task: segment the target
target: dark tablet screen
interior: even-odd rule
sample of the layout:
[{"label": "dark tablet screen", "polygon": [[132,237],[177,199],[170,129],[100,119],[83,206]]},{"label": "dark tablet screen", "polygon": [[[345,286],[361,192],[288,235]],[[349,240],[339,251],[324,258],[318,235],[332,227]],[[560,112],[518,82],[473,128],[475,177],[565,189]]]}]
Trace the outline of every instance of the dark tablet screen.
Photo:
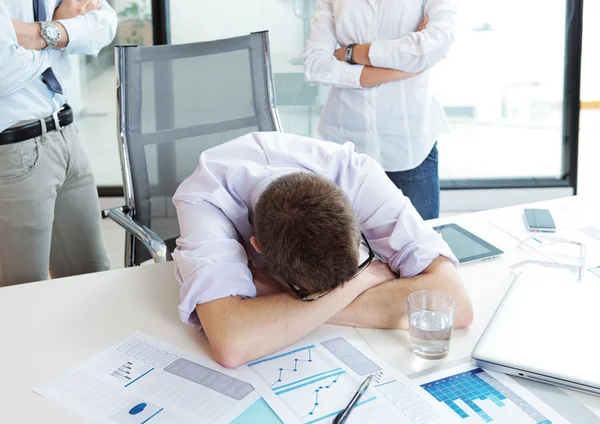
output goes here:
[{"label": "dark tablet screen", "polygon": [[456,224],[447,224],[433,228],[436,232],[440,233],[454,254],[458,259],[460,263],[470,262],[500,255],[503,251],[478,237]]}]

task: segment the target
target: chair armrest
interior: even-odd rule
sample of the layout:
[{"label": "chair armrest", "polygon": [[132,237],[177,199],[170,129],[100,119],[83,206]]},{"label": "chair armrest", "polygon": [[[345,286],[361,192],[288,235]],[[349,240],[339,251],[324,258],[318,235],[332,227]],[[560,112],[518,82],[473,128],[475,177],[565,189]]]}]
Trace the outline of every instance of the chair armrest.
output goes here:
[{"label": "chair armrest", "polygon": [[102,218],[109,218],[133,235],[145,246],[156,263],[168,262],[169,254],[166,244],[154,231],[132,219],[128,214],[128,207],[117,207],[102,211]]}]

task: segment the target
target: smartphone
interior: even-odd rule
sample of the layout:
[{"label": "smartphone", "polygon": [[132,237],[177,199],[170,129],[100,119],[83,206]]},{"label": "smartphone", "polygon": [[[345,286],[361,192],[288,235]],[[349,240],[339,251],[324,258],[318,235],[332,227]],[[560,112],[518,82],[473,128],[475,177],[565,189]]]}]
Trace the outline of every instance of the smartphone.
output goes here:
[{"label": "smartphone", "polygon": [[556,226],[549,210],[545,209],[524,209],[525,220],[527,227],[529,231],[543,232],[547,232],[551,233],[556,231]]}]

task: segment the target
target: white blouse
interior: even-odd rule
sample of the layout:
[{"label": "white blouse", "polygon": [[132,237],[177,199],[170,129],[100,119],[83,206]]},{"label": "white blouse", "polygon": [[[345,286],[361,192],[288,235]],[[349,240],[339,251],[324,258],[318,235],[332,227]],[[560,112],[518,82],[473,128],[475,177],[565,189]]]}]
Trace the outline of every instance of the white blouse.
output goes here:
[{"label": "white blouse", "polygon": [[[304,54],[305,79],[312,84],[324,84],[332,87],[319,124],[319,134],[323,139],[340,143],[350,141],[354,143],[358,152],[367,154],[377,160],[386,171],[401,171],[415,168],[425,159],[439,136],[450,131],[443,108],[431,90],[427,71],[415,77],[370,88],[362,88],[359,79],[364,66],[350,64],[337,60],[333,54],[338,45],[345,46],[352,43],[371,44],[369,55],[372,66],[414,72],[429,69],[445,57],[454,38],[457,14],[457,0],[319,0],[310,35]],[[414,32],[425,14],[430,18],[425,30]]]}]

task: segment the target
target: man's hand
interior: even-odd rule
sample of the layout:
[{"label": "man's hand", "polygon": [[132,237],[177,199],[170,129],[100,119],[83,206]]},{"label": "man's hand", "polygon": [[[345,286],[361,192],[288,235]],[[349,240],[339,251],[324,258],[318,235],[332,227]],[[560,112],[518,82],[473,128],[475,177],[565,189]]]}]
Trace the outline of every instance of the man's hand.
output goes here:
[{"label": "man's hand", "polygon": [[[377,286],[388,281],[393,280],[399,277],[391,271],[388,265],[378,260],[375,260],[354,278],[346,283],[354,285],[360,288],[361,292]],[[270,275],[269,270],[267,269],[256,268],[250,265],[249,267],[252,273],[255,286],[257,290],[257,296],[263,296],[272,294],[290,292],[289,288]]]},{"label": "man's hand", "polygon": [[[473,312],[469,297],[457,271],[451,261],[443,256],[439,256],[419,275],[412,277],[392,280],[364,292],[359,296],[346,308],[327,321],[331,324],[370,328],[408,329],[408,317],[407,298],[411,293],[421,290],[439,290],[447,293],[453,297],[456,303],[454,317],[454,328],[463,328],[469,326],[473,319]],[[375,279],[385,279],[389,277],[384,268],[376,269]]]},{"label": "man's hand", "polygon": [[384,283],[398,278],[397,274],[391,271],[388,265],[378,260],[373,260],[363,271],[348,283],[352,283],[356,280],[356,284],[361,284],[365,291]]},{"label": "man's hand", "polygon": [[428,15],[425,15],[422,20],[418,26],[416,30],[416,32],[419,32],[425,29],[428,23]]},{"label": "man's hand", "polygon": [[60,5],[55,11],[53,16],[53,20],[70,19],[84,14],[90,11],[97,10],[99,9],[101,4],[101,0],[64,0]]},{"label": "man's hand", "polygon": [[46,43],[41,36],[41,29],[39,23],[27,23],[13,19],[12,21],[16,36],[17,36],[17,41],[19,46],[29,50],[41,50],[46,47]]},{"label": "man's hand", "polygon": [[257,292],[257,296],[263,296],[286,292],[290,289],[270,275],[268,269],[256,268],[250,265],[249,267],[252,273],[254,282]]},{"label": "man's hand", "polygon": [[[27,23],[12,19],[12,22],[17,38],[18,45],[23,48],[30,50],[41,50],[46,48],[46,42],[41,35],[41,27],[39,23]],[[53,22],[58,28],[61,35],[56,48],[64,48],[68,43],[68,38],[66,30],[62,24],[58,22]]]}]

